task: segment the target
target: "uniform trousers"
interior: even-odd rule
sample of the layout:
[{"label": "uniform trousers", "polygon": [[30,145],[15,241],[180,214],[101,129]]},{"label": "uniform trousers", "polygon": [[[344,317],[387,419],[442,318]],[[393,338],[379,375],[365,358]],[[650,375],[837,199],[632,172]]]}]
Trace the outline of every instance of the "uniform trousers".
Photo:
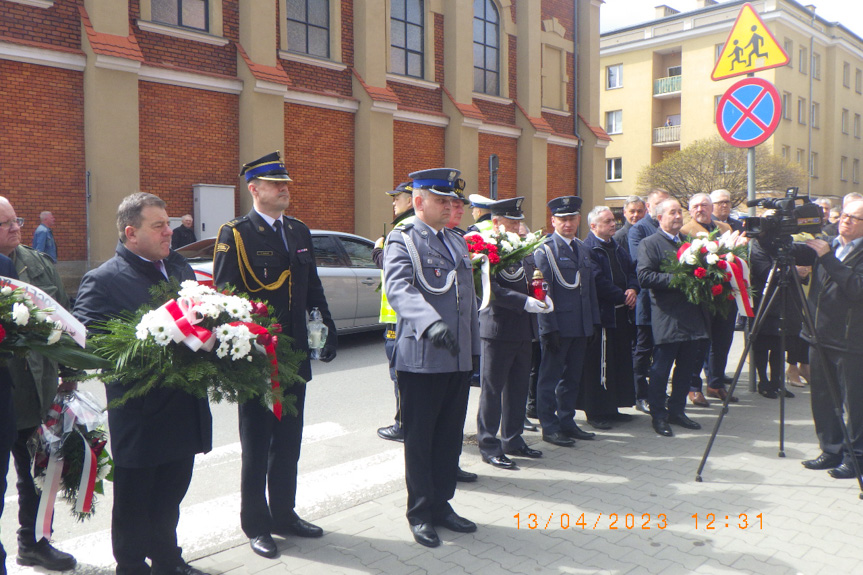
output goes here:
[{"label": "uniform trousers", "polygon": [[19,545],[35,545],[35,527],[39,502],[39,495],[35,486],[31,471],[32,465],[32,459],[27,444],[28,440],[32,437],[37,428],[19,429],[12,451],[17,477],[18,509],[18,519],[19,523],[18,536]]},{"label": "uniform trousers", "polygon": [[435,522],[453,512],[449,502],[455,493],[457,468],[462,446],[464,426],[472,371],[437,373],[419,373],[398,371],[398,379],[401,401],[402,423],[404,434],[405,474],[408,497],[406,514],[410,525]]},{"label": "uniform trousers", "polygon": [[[843,453],[843,436],[828,386],[828,380],[838,384],[853,450],[858,458],[863,458],[863,382],[859,376],[863,371],[863,354],[845,353],[823,347],[824,360],[814,347],[810,352],[811,374],[810,389],[811,405],[816,432],[821,449],[824,453],[835,454]],[[845,461],[850,462],[849,454],[844,453]]]},{"label": "uniform trousers", "polygon": [[389,364],[389,368],[390,376],[394,386],[394,391],[396,403],[396,410],[393,427],[397,432],[401,426],[400,399],[396,370],[394,366],[396,361],[394,359],[396,351],[395,339],[390,339],[385,336],[385,351]]},{"label": "uniform trousers", "polygon": [[537,385],[539,374],[539,370],[541,362],[541,345],[539,340],[532,340],[532,351],[531,364],[529,376],[528,394],[527,401],[527,412],[534,414],[530,417],[536,417],[536,405]]},{"label": "uniform trousers", "polygon": [[537,409],[543,435],[548,435],[563,431],[572,431],[576,426],[574,419],[576,403],[582,374],[584,359],[588,337],[561,337],[559,350],[551,351],[547,346],[543,346],[539,378],[537,386]]},{"label": "uniform trousers", "polygon": [[[480,452],[487,457],[501,456],[506,452],[520,449],[526,445],[522,435],[524,425],[532,352],[531,340],[510,341],[482,339],[482,356],[484,360],[482,364],[481,391],[477,419],[477,439]],[[500,439],[496,436],[500,429]]]},{"label": "uniform trousers", "polygon": [[733,340],[737,315],[736,308],[732,309],[724,319],[721,315],[712,318],[711,327],[711,337],[708,356],[704,363],[704,369],[708,379],[708,386],[713,389],[720,389],[725,387],[725,372],[729,353]]},{"label": "uniform trousers", "polygon": [[648,386],[648,376],[650,369],[654,344],[651,325],[636,325],[636,337],[633,352],[633,365],[637,400],[647,400],[649,395]]},{"label": "uniform trousers", "polygon": [[287,392],[296,396],[297,417],[284,410],[280,421],[270,409],[262,405],[257,399],[239,405],[239,429],[242,452],[241,461],[241,527],[247,537],[251,538],[286,530],[287,526],[297,519],[295,508],[298,462],[300,455],[303,427],[304,402],[306,389],[305,384],[293,385]]},{"label": "uniform trousers", "polygon": [[[666,419],[670,416],[684,415],[687,394],[690,388],[691,375],[695,365],[699,365],[704,356],[698,356],[698,351],[703,348],[703,339],[659,344],[653,347],[653,362],[650,372],[648,402],[650,406],[651,416],[655,419]],[[672,380],[672,391],[670,397],[667,396],[667,386],[673,365],[674,369]]]},{"label": "uniform trousers", "polygon": [[[4,506],[10,451],[16,434],[11,382],[8,370],[5,366],[0,366],[0,517],[2,517]],[[6,575],[5,561],[6,553],[0,542],[0,575]]]},{"label": "uniform trousers", "polygon": [[152,560],[154,574],[158,570],[169,571],[184,564],[181,556],[182,550],[177,544],[176,530],[180,513],[180,506],[191,481],[194,463],[194,454],[181,459],[156,466],[134,468],[118,466],[114,468],[112,523],[111,531],[113,551],[117,564],[116,575],[149,575],[151,570],[144,561],[148,557]]}]

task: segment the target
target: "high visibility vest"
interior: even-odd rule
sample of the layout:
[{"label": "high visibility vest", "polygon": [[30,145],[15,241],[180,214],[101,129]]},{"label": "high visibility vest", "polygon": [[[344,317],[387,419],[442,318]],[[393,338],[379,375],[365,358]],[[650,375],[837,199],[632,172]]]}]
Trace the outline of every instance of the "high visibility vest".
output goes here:
[{"label": "high visibility vest", "polygon": [[493,231],[494,225],[492,220],[488,219],[480,222],[475,223],[474,226],[482,233],[489,233]]},{"label": "high visibility vest", "polygon": [[[387,298],[385,291],[384,278],[384,273],[381,269],[381,301],[379,321],[385,324],[395,324],[397,320],[397,314],[389,304]],[[416,216],[412,215],[403,220],[399,221],[398,225],[401,225],[413,222]],[[386,241],[385,239],[384,250],[386,247]]]}]

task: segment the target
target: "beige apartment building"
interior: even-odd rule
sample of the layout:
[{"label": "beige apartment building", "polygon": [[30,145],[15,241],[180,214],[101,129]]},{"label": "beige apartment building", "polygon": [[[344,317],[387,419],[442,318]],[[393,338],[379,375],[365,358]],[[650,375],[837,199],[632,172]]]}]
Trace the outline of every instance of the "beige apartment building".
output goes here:
[{"label": "beige apartment building", "polygon": [[[713,0],[699,0],[699,8],[689,12],[679,12],[666,6],[657,6],[654,21],[601,34],[600,48],[601,86],[600,105],[605,128],[612,140],[606,151],[606,201],[615,206],[636,190],[637,175],[645,167],[697,140],[718,135],[715,116],[720,97],[745,75],[713,82],[710,75],[741,9],[743,0],[718,3]],[[755,76],[771,81],[782,96],[782,118],[776,131],[762,146],[809,169],[811,194],[839,197],[850,192],[862,192],[860,166],[863,155],[860,120],[863,113],[863,40],[839,23],[826,21],[808,7],[792,0],[758,0],[749,2],[791,60],[786,66],[755,72]]]}]

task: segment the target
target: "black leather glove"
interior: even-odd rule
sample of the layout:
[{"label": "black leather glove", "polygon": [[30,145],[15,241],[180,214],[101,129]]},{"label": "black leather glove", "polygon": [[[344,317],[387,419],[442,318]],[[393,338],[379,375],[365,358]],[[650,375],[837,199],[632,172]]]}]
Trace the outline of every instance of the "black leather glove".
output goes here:
[{"label": "black leather glove", "polygon": [[552,353],[557,353],[560,349],[560,335],[558,331],[543,334],[540,339],[543,350],[547,350]]},{"label": "black leather glove", "polygon": [[479,373],[480,365],[480,355],[473,355],[472,358],[472,373],[476,374]]},{"label": "black leather glove", "polygon": [[323,348],[320,350],[318,359],[323,362],[327,363],[336,358],[337,352],[336,346],[328,344],[325,344]]},{"label": "black leather glove", "polygon": [[460,349],[458,342],[455,336],[443,320],[438,320],[427,329],[425,334],[435,347],[441,347],[446,349],[454,356],[458,356]]}]

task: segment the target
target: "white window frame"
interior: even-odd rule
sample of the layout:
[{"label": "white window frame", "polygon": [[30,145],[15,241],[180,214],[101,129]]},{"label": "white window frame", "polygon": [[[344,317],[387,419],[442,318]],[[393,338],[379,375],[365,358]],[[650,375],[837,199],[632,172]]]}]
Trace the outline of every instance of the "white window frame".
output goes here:
[{"label": "white window frame", "polygon": [[[331,67],[337,70],[345,70],[342,64],[342,44],[341,40],[342,20],[341,8],[342,2],[329,0],[329,57],[325,58],[300,52],[293,51],[289,49],[287,29],[287,0],[279,0],[279,13],[283,23],[279,27],[280,35],[280,44],[279,57],[286,60],[300,62],[313,65],[320,65],[324,67]],[[331,63],[340,63],[339,67]],[[387,31],[390,25],[387,21]]]},{"label": "white window frame", "polygon": [[861,114],[855,114],[853,124],[853,136],[858,139],[862,138],[861,137]]},{"label": "white window frame", "polygon": [[809,112],[806,99],[798,96],[798,105],[797,122],[802,125],[806,125],[808,112]]},{"label": "white window frame", "polygon": [[843,134],[849,134],[850,114],[849,109],[843,109],[841,113],[841,130]]},{"label": "white window frame", "polygon": [[[623,87],[622,75],[623,63],[607,66],[606,67],[606,90],[619,89]],[[617,75],[618,83],[615,85],[611,85],[611,79],[612,77],[610,73],[612,69],[618,69]]]},{"label": "white window frame", "polygon": [[782,118],[790,121],[792,117],[790,107],[790,102],[792,95],[790,92],[783,92],[782,97]]},{"label": "white window frame", "polygon": [[606,111],[606,132],[609,134],[618,134],[622,133],[622,119],[623,109],[619,110]]},{"label": "white window frame", "polygon": [[[617,182],[622,181],[622,158],[619,157],[615,158],[606,158],[606,182]],[[618,178],[613,178],[614,172],[616,172],[620,175]],[[614,169],[616,163],[617,170]],[[612,177],[609,178],[610,174]]]},{"label": "white window frame", "polygon": [[839,176],[841,181],[847,181],[847,168],[848,158],[843,155],[840,159],[840,172]]}]

